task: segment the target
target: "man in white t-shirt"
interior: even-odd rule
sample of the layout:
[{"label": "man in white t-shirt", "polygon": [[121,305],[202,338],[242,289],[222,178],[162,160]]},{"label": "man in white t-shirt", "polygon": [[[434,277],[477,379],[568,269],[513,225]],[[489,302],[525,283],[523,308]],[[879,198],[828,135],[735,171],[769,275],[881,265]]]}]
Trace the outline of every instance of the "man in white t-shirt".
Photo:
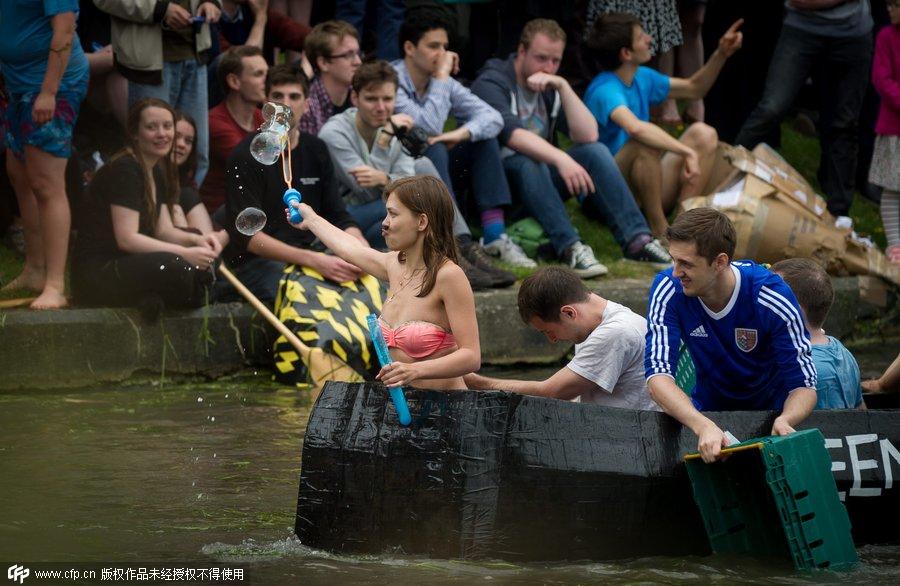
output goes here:
[{"label": "man in white t-shirt", "polygon": [[523,281],[518,294],[518,309],[523,321],[544,334],[551,342],[564,341],[575,342],[575,355],[568,364],[545,381],[502,380],[471,374],[464,377],[469,389],[498,390],[640,410],[660,410],[649,395],[644,374],[643,359],[647,327],[645,319],[620,304],[610,301],[588,290],[578,276],[570,269],[559,267],[544,267]]}]

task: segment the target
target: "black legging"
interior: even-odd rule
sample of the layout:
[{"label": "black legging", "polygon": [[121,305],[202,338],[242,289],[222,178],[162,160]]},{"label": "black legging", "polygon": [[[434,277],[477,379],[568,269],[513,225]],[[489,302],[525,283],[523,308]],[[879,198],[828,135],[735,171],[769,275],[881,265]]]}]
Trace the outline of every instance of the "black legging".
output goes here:
[{"label": "black legging", "polygon": [[104,262],[73,262],[71,281],[74,299],[79,305],[96,306],[137,306],[145,298],[156,297],[162,300],[166,307],[175,308],[201,307],[208,299],[207,290],[213,280],[213,274],[207,270],[197,270],[180,256],[165,252],[155,252],[128,255]]}]

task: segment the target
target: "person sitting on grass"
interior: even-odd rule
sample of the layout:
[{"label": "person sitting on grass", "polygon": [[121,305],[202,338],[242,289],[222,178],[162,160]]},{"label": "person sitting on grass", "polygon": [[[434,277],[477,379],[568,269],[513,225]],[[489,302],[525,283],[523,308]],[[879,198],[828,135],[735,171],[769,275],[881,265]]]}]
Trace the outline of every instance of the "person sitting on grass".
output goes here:
[{"label": "person sitting on grass", "polygon": [[[608,269],[597,260],[592,249],[582,241],[572,224],[562,199],[575,196],[587,215],[608,225],[625,258],[667,267],[672,259],[659,242],[655,240],[608,148],[598,141],[597,122],[567,81],[557,74],[566,44],[566,34],[554,20],[536,19],[527,23],[521,33],[517,52],[505,60],[491,59],[485,64],[472,86],[472,92],[500,112],[505,123],[497,139],[504,148],[502,152],[504,169],[514,195],[520,198],[529,215],[537,219],[546,232],[556,254],[582,278],[593,278],[607,273]],[[566,151],[558,147],[558,132],[568,133],[575,145]]]},{"label": "person sitting on grass", "polygon": [[471,389],[493,389],[538,396],[640,410],[660,410],[649,395],[644,375],[643,362],[646,331],[646,320],[629,309],[588,290],[577,274],[563,267],[544,267],[524,280],[518,292],[518,310],[523,321],[546,336],[550,342],[565,341],[575,343],[575,354],[570,362],[545,381],[532,381],[495,379],[476,374],[466,375],[465,381]]},{"label": "person sitting on grass", "polygon": [[439,179],[429,176],[413,176],[390,182],[385,188],[387,214],[381,225],[384,238],[390,252],[382,252],[368,247],[331,224],[304,203],[292,203],[303,218],[297,228],[310,231],[341,258],[381,280],[389,282],[389,292],[382,307],[381,326],[394,362],[382,368],[376,378],[389,387],[416,386],[422,388],[449,390],[466,389],[463,376],[480,368],[481,355],[473,292],[464,273],[455,261],[459,256],[452,228],[454,208],[452,199],[446,187]]},{"label": "person sitting on grass", "polygon": [[586,45],[588,60],[603,70],[591,82],[585,94],[585,102],[600,126],[600,141],[608,147],[647,217],[654,236],[662,238],[668,225],[667,216],[677,200],[700,195],[710,175],[718,142],[716,130],[700,121],[690,125],[678,140],[650,121],[650,107],[662,103],[668,98],[700,99],[708,92],[728,58],[742,46],[742,34],[737,29],[742,21],[736,22],[720,39],[718,48],[704,66],[688,79],[669,77],[643,65],[652,58],[651,48],[652,40],[636,17],[625,13],[609,13],[596,19]]},{"label": "person sitting on grass", "polygon": [[198,307],[209,301],[207,292],[213,280],[213,263],[222,251],[221,241],[212,234],[197,234],[177,229],[172,222],[172,210],[179,197],[179,183],[173,152],[175,137],[175,112],[165,101],[146,97],[130,108],[127,123],[129,146],[117,154],[94,175],[89,188],[88,207],[78,228],[78,236],[73,254],[71,281],[75,301],[79,304],[93,306],[139,306],[147,311],[147,317],[154,317],[162,307]]},{"label": "person sitting on grass", "polygon": [[840,341],[826,334],[822,327],[834,300],[834,290],[830,278],[823,268],[811,259],[794,258],[780,261],[771,267],[772,272],[782,277],[796,297],[804,315],[804,323],[812,344],[812,355],[817,373],[817,400],[816,409],[865,409],[860,382],[861,378],[859,367],[854,357]]},{"label": "person sitting on grass", "polygon": [[[411,116],[416,125],[428,132],[430,145],[424,153],[432,162],[455,199],[454,180],[459,187],[470,188],[480,214],[483,235],[480,244],[485,252],[514,267],[533,268],[538,266],[507,236],[503,209],[511,203],[510,189],[504,173],[497,136],[504,124],[500,114],[453,77],[459,67],[459,55],[450,50],[446,23],[439,12],[430,7],[409,12],[400,29],[399,38],[404,58],[391,63],[398,73],[399,85],[396,101],[396,112]],[[461,253],[474,262],[478,262],[471,251],[476,244],[470,237],[465,243],[460,242]],[[443,132],[451,113],[458,127],[450,131]]]},{"label": "person sitting on grass", "polygon": [[[648,329],[645,353],[645,372],[652,398],[670,415],[698,435],[698,449],[705,462],[717,460],[728,441],[723,432],[703,411],[758,410],[780,411],[772,426],[772,435],[787,435],[810,414],[816,403],[816,372],[809,341],[795,296],[781,278],[759,265],[748,261],[732,262],[736,244],[736,230],[727,216],[712,208],[697,208],[680,214],[666,232],[675,267],[659,273],[651,286],[647,316]],[[681,341],[688,347],[696,368],[696,385],[690,397],[674,381]]]}]

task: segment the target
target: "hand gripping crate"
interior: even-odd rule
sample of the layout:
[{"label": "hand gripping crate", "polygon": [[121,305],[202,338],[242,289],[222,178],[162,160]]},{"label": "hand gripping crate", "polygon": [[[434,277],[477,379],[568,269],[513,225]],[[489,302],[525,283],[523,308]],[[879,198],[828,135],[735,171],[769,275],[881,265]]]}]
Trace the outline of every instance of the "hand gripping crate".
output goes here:
[{"label": "hand gripping crate", "polygon": [[858,559],[851,535],[848,515],[839,498],[823,436],[817,428],[781,437],[774,436],[749,440],[722,450],[729,456],[725,460],[706,465],[696,453],[685,456],[685,462],[712,549],[717,553],[734,553],[765,557],[789,556],[798,570],[850,568]]}]

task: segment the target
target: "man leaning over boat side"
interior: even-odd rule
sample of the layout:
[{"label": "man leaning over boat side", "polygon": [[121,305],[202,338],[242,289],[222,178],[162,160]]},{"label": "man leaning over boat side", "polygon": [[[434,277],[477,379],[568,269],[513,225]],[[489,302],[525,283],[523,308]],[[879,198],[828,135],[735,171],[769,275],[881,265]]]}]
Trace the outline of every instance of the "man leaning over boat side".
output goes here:
[{"label": "man leaning over boat side", "polygon": [[567,365],[544,381],[504,380],[472,374],[463,377],[468,387],[474,389],[490,389],[639,410],[659,410],[647,391],[643,368],[646,320],[625,307],[588,290],[578,275],[570,269],[559,267],[544,267],[523,281],[518,294],[518,310],[523,321],[546,336],[550,342],[564,341],[575,342],[575,355]]},{"label": "man leaning over boat side", "polygon": [[[698,448],[705,462],[716,461],[727,442],[724,432],[702,411],[765,410],[780,411],[771,430],[772,435],[788,435],[809,415],[816,403],[816,373],[808,334],[795,296],[782,279],[761,266],[749,261],[732,262],[736,240],[735,228],[725,214],[711,208],[698,208],[681,214],[668,229],[669,251],[674,261],[674,267],[660,273],[651,285],[647,317],[648,329],[645,356],[645,371],[651,395],[664,411],[692,430],[698,437]],[[674,377],[680,341],[687,345],[696,367],[697,383],[690,397],[677,386]]]}]

